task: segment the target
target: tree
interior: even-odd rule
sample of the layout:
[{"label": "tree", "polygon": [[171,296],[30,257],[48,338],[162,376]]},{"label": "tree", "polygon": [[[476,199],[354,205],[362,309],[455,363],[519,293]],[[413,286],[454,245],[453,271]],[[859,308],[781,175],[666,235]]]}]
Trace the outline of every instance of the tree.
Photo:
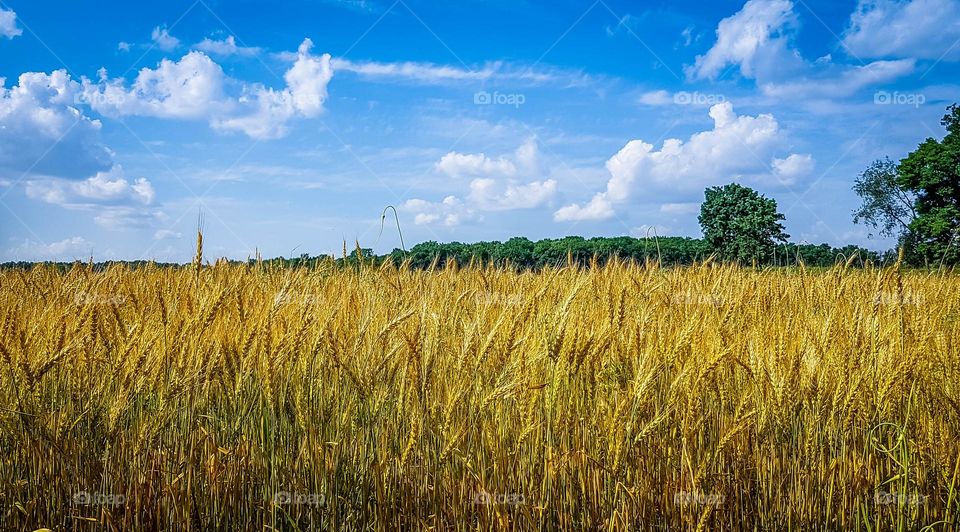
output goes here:
[{"label": "tree", "polygon": [[960,264],[960,107],[955,104],[948,108],[941,122],[948,132],[941,142],[929,137],[914,151],[900,161],[898,168],[898,185],[916,195],[914,203],[915,217],[909,224],[909,231],[919,257],[928,264]]},{"label": "tree", "polygon": [[763,262],[770,260],[777,242],[785,242],[790,236],[784,233],[784,226],[778,222],[784,220],[784,216],[777,211],[776,201],[765,197],[753,190],[734,183],[721,187],[711,187],[706,189],[704,202],[698,219],[710,250],[725,260],[747,263],[754,261]]},{"label": "tree", "polygon": [[897,165],[887,157],[873,162],[856,180],[853,189],[862,200],[862,204],[854,213],[854,223],[862,223],[878,231],[881,236],[902,238],[909,230],[909,225],[917,215],[914,206],[915,196],[911,191],[900,186]]}]

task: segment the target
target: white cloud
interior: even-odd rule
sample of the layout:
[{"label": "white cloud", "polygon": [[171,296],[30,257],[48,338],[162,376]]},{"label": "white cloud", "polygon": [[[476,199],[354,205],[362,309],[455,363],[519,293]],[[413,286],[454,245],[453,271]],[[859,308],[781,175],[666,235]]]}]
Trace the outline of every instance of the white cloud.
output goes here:
[{"label": "white cloud", "polygon": [[687,74],[696,79],[715,79],[729,66],[738,66],[743,77],[756,78],[759,71],[782,68],[785,59],[789,61],[795,54],[789,50],[787,39],[782,33],[785,27],[794,21],[793,4],[790,0],[749,0],[739,12],[722,20],[716,29],[717,41],[707,53],[697,57],[694,65],[687,69]]},{"label": "white cloud", "polygon": [[131,44],[127,42],[123,41],[119,42],[117,47],[118,51],[126,52],[130,51],[131,47]]},{"label": "white cloud", "polygon": [[333,68],[338,71],[352,72],[367,77],[382,77],[403,78],[425,82],[435,83],[443,81],[480,81],[490,79],[495,73],[495,65],[490,65],[474,70],[430,63],[406,62],[395,62],[391,63],[370,61],[355,62],[347,59],[337,58],[332,61]]},{"label": "white cloud", "polygon": [[142,68],[128,90],[122,77],[108,81],[105,70],[101,70],[98,84],[83,77],[83,101],[96,111],[107,116],[125,116],[129,115],[187,119],[205,118],[212,113],[222,112],[227,105],[224,94],[225,75],[221,67],[201,52],[192,51],[177,61],[163,59],[155,69]]},{"label": "white cloud", "polygon": [[158,48],[164,51],[171,51],[177,48],[180,44],[180,40],[170,34],[166,28],[162,28],[158,26],[153,29],[151,36],[152,40]]},{"label": "white cloud", "polygon": [[[659,151],[654,146],[641,140],[632,140],[606,162],[606,166],[611,176],[604,191],[598,193],[585,205],[573,204],[562,207],[553,214],[556,221],[609,219],[615,215],[615,206],[629,200],[638,189],[648,192],[654,190],[677,194],[689,194],[705,187],[735,180],[771,185],[784,184],[774,175],[775,154],[783,141],[778,123],[772,115],[738,116],[728,101],[711,107],[709,113],[714,122],[713,129],[693,134],[686,142],[675,138],[665,140]],[[780,166],[786,170],[798,171],[804,167],[807,155],[797,159],[791,156],[782,159]]]},{"label": "white cloud", "polygon": [[207,38],[195,45],[194,48],[212,55],[227,57],[236,55],[237,56],[251,57],[260,53],[261,49],[257,47],[237,46],[234,36],[231,35],[222,40],[214,40]]},{"label": "white cloud", "polygon": [[24,240],[20,245],[6,250],[2,254],[5,260],[20,261],[30,261],[57,260],[66,261],[84,258],[92,252],[93,245],[82,237],[76,236],[47,244],[28,240]]},{"label": "white cloud", "polygon": [[[739,12],[721,21],[716,31],[717,41],[707,53],[697,57],[695,64],[686,69],[688,76],[695,79],[717,79],[736,66],[744,77],[754,79],[764,95],[776,98],[841,98],[850,96],[867,87],[892,81],[913,71],[916,62],[912,58],[895,61],[877,61],[862,65],[836,64],[830,54],[807,62],[790,43],[791,31],[797,27],[793,2],[789,0],[749,0]],[[871,50],[882,50],[879,41],[889,45],[887,31],[896,32],[875,19],[894,18],[892,5],[907,10],[906,4],[883,0],[867,4],[862,0],[860,7],[853,17],[846,41]],[[955,3],[960,0],[912,0],[916,4]],[[947,25],[947,34],[955,27],[960,29],[960,19],[953,17]],[[868,53],[864,50],[864,57],[897,55],[892,53]],[[911,36],[925,35],[912,27],[904,31]],[[948,48],[943,45],[940,54]]]},{"label": "white cloud", "polygon": [[25,190],[27,197],[69,209],[92,213],[95,221],[100,225],[112,229],[121,229],[133,227],[147,227],[165,219],[163,213],[150,207],[155,199],[155,190],[147,178],[140,178],[130,181],[125,178],[123,170],[120,165],[115,165],[108,171],[99,172],[92,177],[81,181],[72,181],[64,179],[42,176],[29,179],[25,184]]},{"label": "white cloud", "polygon": [[683,46],[688,47],[699,39],[701,35],[698,33],[694,34],[695,26],[691,25],[684,28],[685,29],[681,32],[681,36],[683,39]]},{"label": "white cloud", "polygon": [[418,225],[431,225],[437,223],[452,227],[461,224],[462,222],[483,219],[474,211],[453,195],[445,197],[441,202],[431,202],[420,199],[410,199],[403,203],[402,209],[414,214],[414,223]]},{"label": "white cloud", "polygon": [[836,72],[811,78],[805,77],[779,83],[765,83],[760,87],[764,95],[781,98],[804,98],[815,96],[830,98],[838,98],[852,95],[869,86],[891,82],[914,71],[915,59],[903,59],[892,61],[876,61],[862,66],[842,67]]},{"label": "white cloud", "polygon": [[403,206],[406,210],[415,214],[415,223],[420,224],[442,223],[449,226],[481,218],[478,213],[490,211],[501,211],[536,208],[549,202],[557,192],[557,181],[552,179],[536,180],[528,182],[518,182],[516,178],[523,176],[528,178],[540,176],[542,170],[537,142],[531,137],[520,145],[511,156],[502,156],[495,159],[482,154],[464,154],[453,152],[444,155],[435,167],[438,172],[453,177],[472,177],[465,200],[452,195],[438,203],[419,199],[408,200]]},{"label": "white cloud", "polygon": [[284,76],[288,88],[279,91],[261,86],[247,88],[239,101],[246,110],[233,117],[214,120],[212,124],[216,129],[240,131],[254,138],[278,138],[287,134],[286,123],[295,116],[314,117],[320,114],[328,95],[327,88],[333,74],[328,53],[318,57],[309,54],[313,44],[310,39],[305,39],[298,49],[298,58]]},{"label": "white cloud", "polygon": [[22,35],[22,30],[16,26],[16,15],[14,11],[0,8],[0,37],[12,38]]},{"label": "white cloud", "polygon": [[639,101],[641,104],[653,106],[658,106],[671,104],[674,100],[672,94],[665,90],[657,90],[644,93],[640,96]]},{"label": "white cloud", "polygon": [[555,180],[534,181],[527,184],[519,184],[511,182],[504,183],[490,178],[483,178],[471,180],[469,199],[479,210],[492,211],[537,208],[552,199],[556,192],[557,184]]},{"label": "white cloud", "polygon": [[436,170],[449,176],[456,178],[475,175],[498,174],[511,176],[516,174],[516,168],[512,161],[505,158],[492,159],[482,153],[476,154],[464,154],[456,152],[450,152],[445,155],[435,165]]},{"label": "white cloud", "polygon": [[0,171],[15,179],[10,185],[22,183],[27,196],[32,199],[94,214],[96,221],[117,219],[121,216],[126,219],[149,220],[160,215],[157,211],[148,207],[155,201],[155,191],[146,177],[128,181],[120,165],[114,163],[114,153],[103,144],[100,137],[101,123],[84,115],[74,104],[82,99],[81,86],[62,69],[49,74],[30,72],[21,75],[16,86],[8,90],[0,80]]},{"label": "white cloud", "polygon": [[554,214],[554,220],[558,222],[569,221],[594,220],[602,220],[612,218],[615,214],[614,208],[605,195],[597,194],[586,205],[582,206],[575,204],[571,204],[560,208]]},{"label": "white cloud", "polygon": [[792,154],[785,158],[775,158],[772,162],[774,174],[781,182],[787,185],[795,183],[799,178],[806,177],[813,169],[815,165],[813,157],[809,154]]},{"label": "white cloud", "polygon": [[162,229],[155,232],[154,237],[155,240],[174,240],[182,238],[182,233],[171,230],[166,229]]},{"label": "white cloud", "polygon": [[850,20],[850,24],[843,37],[843,43],[852,55],[869,58],[896,57],[903,58],[960,60],[960,47],[957,43],[960,38],[960,0],[909,0],[905,1],[883,0],[860,0]]},{"label": "white cloud", "polygon": [[310,39],[305,39],[298,49],[298,59],[291,68],[285,73],[284,78],[289,88],[290,98],[294,108],[305,116],[310,117],[318,115],[322,109],[322,105],[327,97],[327,86],[333,75],[330,63],[331,59],[329,54],[324,54],[318,58],[309,54],[313,44]]},{"label": "white cloud", "polygon": [[107,229],[118,231],[122,230],[137,229],[145,230],[170,223],[169,218],[163,211],[130,206],[110,206],[97,208],[94,220],[98,225]]},{"label": "white cloud", "polygon": [[637,238],[656,237],[661,237],[675,232],[670,228],[666,226],[657,224],[643,224],[639,226],[631,228],[630,231],[631,235]]},{"label": "white cloud", "polygon": [[[492,80],[511,81],[532,85],[541,84],[550,84],[562,87],[573,87],[587,85],[592,79],[580,71],[534,68],[499,61],[489,62],[474,68],[445,65],[426,62],[414,62],[410,61],[398,62],[354,61],[343,58],[333,58],[332,67],[337,71],[350,72],[369,79],[402,80],[422,84],[452,84],[466,82],[479,82]],[[294,59],[293,53],[282,53],[277,55],[281,59]]]},{"label": "white cloud", "polygon": [[82,181],[72,181],[54,178],[29,180],[26,184],[26,192],[29,197],[65,207],[85,207],[93,205],[125,204],[130,203],[149,205],[155,200],[155,192],[151,184],[146,178],[139,178],[131,182],[126,179],[120,165],[115,165],[108,171],[99,172],[94,176]]},{"label": "white cloud", "polygon": [[529,175],[540,173],[539,153],[536,142],[533,138],[529,138],[514,153],[512,157],[504,156],[496,158],[488,157],[485,153],[465,154],[457,152],[450,152],[443,156],[435,165],[436,170],[448,176],[456,178],[482,176],[489,176],[505,178],[514,177],[521,173]]},{"label": "white cloud", "polygon": [[[254,138],[278,138],[288,134],[287,122],[296,117],[315,117],[322,112],[332,74],[329,54],[314,56],[310,54],[311,40],[305,39],[299,48],[297,60],[284,75],[286,88],[278,90],[258,84],[249,84],[228,79],[218,64],[201,51],[191,51],[177,61],[163,59],[155,69],[143,68],[129,87],[123,78],[108,79],[105,71],[101,70],[99,82],[83,79],[82,101],[98,112],[107,116],[145,116],[173,119],[205,119],[215,130],[238,131]],[[240,85],[240,96],[227,95],[227,86]]]},{"label": "white cloud", "polygon": [[80,85],[71,79],[64,69],[49,73],[28,72],[21,75],[16,86],[8,90],[0,77],[0,172],[5,172],[7,177],[18,179],[24,174],[47,175],[72,179],[83,179],[99,171],[108,170],[113,164],[113,154],[100,140],[101,122],[86,116],[73,106]]},{"label": "white cloud", "polygon": [[667,203],[660,206],[660,212],[665,214],[678,215],[684,215],[697,213],[700,209],[700,204],[695,202],[683,202],[681,203]]}]

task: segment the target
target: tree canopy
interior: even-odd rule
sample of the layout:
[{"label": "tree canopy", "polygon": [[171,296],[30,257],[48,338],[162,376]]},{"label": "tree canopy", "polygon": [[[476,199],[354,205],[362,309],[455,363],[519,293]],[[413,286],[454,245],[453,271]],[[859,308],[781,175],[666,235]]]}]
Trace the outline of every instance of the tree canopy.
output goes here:
[{"label": "tree canopy", "polygon": [[947,113],[940,122],[948,132],[941,141],[929,137],[897,164],[887,159],[875,161],[857,178],[853,189],[861,197],[863,204],[854,213],[854,222],[868,225],[884,236],[896,236],[909,262],[919,265],[960,265],[960,108],[955,104],[947,108]]},{"label": "tree canopy", "polygon": [[960,263],[960,192],[960,108],[954,103],[940,122],[947,130],[947,134],[940,142],[930,137],[899,163],[899,183],[901,187],[916,194],[915,205],[916,215],[908,226],[915,241],[917,254],[927,263],[944,263],[954,265]]},{"label": "tree canopy", "polygon": [[723,186],[707,188],[699,217],[705,240],[711,251],[716,253],[721,259],[745,263],[765,263],[772,257],[777,243],[785,242],[789,236],[784,231],[784,226],[780,223],[785,217],[777,211],[776,201],[763,196],[754,190],[735,183]]}]

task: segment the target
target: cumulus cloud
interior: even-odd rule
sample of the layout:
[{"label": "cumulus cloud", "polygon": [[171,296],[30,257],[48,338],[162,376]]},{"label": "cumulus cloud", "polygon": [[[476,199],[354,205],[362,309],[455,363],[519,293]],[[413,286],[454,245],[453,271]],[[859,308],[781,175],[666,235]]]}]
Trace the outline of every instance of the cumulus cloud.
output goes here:
[{"label": "cumulus cloud", "polygon": [[164,51],[171,51],[180,46],[180,40],[169,33],[168,29],[157,26],[152,32],[151,38],[155,45],[155,46]]},{"label": "cumulus cloud", "polygon": [[960,0],[909,0],[905,1],[883,0],[860,0],[843,37],[843,43],[849,52],[857,56],[867,58],[903,58],[960,60],[960,47],[957,43],[960,38]]},{"label": "cumulus cloud", "polygon": [[456,152],[450,152],[443,156],[435,165],[435,169],[441,173],[454,178],[477,176],[516,177],[519,173],[533,174],[539,172],[539,155],[536,141],[532,138],[527,140],[516,150],[512,156],[503,156],[496,158],[488,157],[485,153],[467,154]]},{"label": "cumulus cloud", "polygon": [[[896,61],[878,61],[864,65],[835,64],[829,55],[812,62],[804,59],[796,48],[791,45],[791,36],[797,25],[793,2],[789,0],[748,0],[739,12],[722,20],[716,30],[717,40],[707,53],[697,57],[695,63],[685,70],[691,79],[717,79],[736,67],[743,77],[755,80],[765,95],[778,98],[830,98],[847,97],[869,86],[891,81],[913,71],[915,62],[911,59]],[[956,2],[960,0],[914,0],[918,2]],[[861,39],[850,32],[848,39]],[[880,32],[876,39],[885,39]],[[868,57],[885,54],[864,54]],[[952,21],[948,24],[960,24]],[[922,35],[918,32],[910,35]]]},{"label": "cumulus cloud", "polygon": [[717,41],[706,54],[697,57],[694,65],[687,69],[688,75],[696,79],[715,79],[729,66],[738,66],[743,77],[756,78],[759,71],[777,68],[783,68],[783,60],[792,58],[795,54],[789,50],[788,40],[783,31],[788,24],[794,22],[793,3],[789,0],[749,0],[738,13],[721,20],[716,31]]},{"label": "cumulus cloud", "polygon": [[602,220],[611,218],[615,215],[615,211],[611,202],[605,194],[598,193],[585,205],[572,204],[562,207],[555,212],[553,217],[556,222],[571,221],[594,220]]},{"label": "cumulus cloud", "polygon": [[298,49],[298,58],[284,76],[288,87],[280,91],[261,86],[247,87],[240,99],[240,103],[244,109],[235,116],[215,120],[211,123],[216,129],[240,131],[254,138],[278,138],[287,135],[287,122],[297,116],[309,118],[319,115],[327,98],[327,87],[333,75],[329,53],[318,57],[309,54],[313,44],[310,39],[305,39]]},{"label": "cumulus cloud", "polygon": [[414,223],[418,225],[430,225],[438,223],[452,227],[467,221],[472,221],[482,219],[475,210],[469,207],[456,197],[451,195],[446,197],[441,202],[432,202],[421,199],[409,199],[401,206],[404,210],[414,213]]},{"label": "cumulus cloud", "polygon": [[86,116],[73,106],[80,85],[71,79],[64,69],[49,73],[26,72],[19,77],[17,85],[7,90],[4,80],[0,77],[0,173],[11,179],[18,179],[25,173],[57,176],[72,179],[86,178],[99,171],[108,170],[112,165],[112,153],[100,140],[101,122]]},{"label": "cumulus cloud", "polygon": [[0,37],[5,37],[10,39],[22,35],[22,30],[16,26],[16,15],[14,11],[0,8]]},{"label": "cumulus cloud", "polygon": [[610,178],[604,191],[598,193],[586,204],[569,204],[554,212],[554,221],[596,220],[607,219],[615,216],[615,206],[629,200],[637,190],[666,192],[683,194],[698,191],[705,187],[735,180],[764,184],[783,184],[786,179],[796,180],[812,168],[812,156],[791,154],[781,160],[774,156],[784,141],[778,123],[770,113],[753,116],[735,114],[731,103],[725,102],[711,106],[709,113],[714,123],[713,129],[693,134],[686,142],[675,138],[665,140],[659,151],[652,145],[641,140],[631,140],[605,164]]},{"label": "cumulus cloud", "polygon": [[813,157],[809,154],[792,154],[785,158],[775,158],[772,162],[773,173],[783,184],[790,185],[794,183],[799,179],[808,175],[812,172],[815,165]]},{"label": "cumulus cloud", "polygon": [[96,222],[106,225],[119,218],[145,220],[158,216],[158,212],[148,207],[155,200],[155,190],[146,178],[127,180],[122,167],[114,162],[113,152],[103,144],[100,137],[101,123],[84,115],[75,105],[82,95],[81,84],[71,79],[64,69],[49,74],[33,72],[21,74],[17,85],[8,90],[0,79],[0,172],[12,185],[22,183],[29,198],[71,209],[94,213]]},{"label": "cumulus cloud", "polygon": [[464,199],[451,195],[436,203],[420,199],[408,200],[403,207],[414,214],[416,224],[429,224],[440,223],[449,226],[482,218],[481,212],[537,208],[547,203],[555,196],[557,189],[557,180],[549,179],[520,182],[518,177],[538,177],[542,170],[537,143],[531,138],[519,146],[512,155],[492,158],[484,154],[464,154],[453,152],[444,155],[434,168],[440,173],[454,178],[473,177],[469,184],[469,190]]},{"label": "cumulus cloud", "polygon": [[519,184],[511,182],[503,182],[490,178],[482,178],[471,181],[469,198],[471,203],[481,210],[488,211],[494,211],[535,208],[547,202],[555,195],[557,184],[555,180],[534,181],[526,184]]},{"label": "cumulus cloud", "polygon": [[152,184],[145,178],[127,180],[120,165],[115,165],[109,171],[99,172],[92,177],[81,181],[71,181],[57,178],[41,177],[30,179],[25,184],[26,197],[59,206],[66,209],[88,212],[94,215],[94,222],[108,229],[125,229],[155,226],[165,220],[165,215],[157,209],[151,207],[156,195]]},{"label": "cumulus cloud", "polygon": [[84,78],[82,82],[83,102],[99,113],[106,116],[148,116],[164,118],[194,119],[207,117],[212,113],[224,112],[228,106],[224,94],[224,84],[226,77],[221,67],[201,52],[194,51],[185,55],[178,61],[163,59],[155,69],[143,68],[137,75],[131,87],[127,88],[123,78],[108,80],[105,69],[101,71],[98,83]]},{"label": "cumulus cloud", "polygon": [[504,175],[516,175],[516,169],[513,163],[506,158],[492,159],[482,153],[476,154],[464,154],[456,152],[450,152],[442,157],[435,165],[436,170],[452,177],[463,177],[473,175],[494,173]]},{"label": "cumulus cloud", "polygon": [[233,56],[240,56],[249,57],[254,56],[260,53],[261,49],[257,47],[252,47],[238,46],[234,36],[231,35],[222,40],[215,40],[206,38],[193,47],[208,54],[226,57]]},{"label": "cumulus cloud", "polygon": [[81,181],[72,181],[61,179],[29,180],[26,184],[26,192],[29,197],[62,206],[75,208],[101,205],[134,203],[144,205],[150,205],[155,200],[155,192],[150,182],[145,178],[139,178],[131,182],[126,179],[120,165],[115,165],[108,171],[99,172],[92,177]]},{"label": "cumulus cloud", "polygon": [[[260,85],[235,82],[227,77],[220,66],[202,51],[191,51],[177,61],[163,59],[155,69],[143,68],[130,86],[123,78],[109,79],[102,69],[97,83],[85,78],[82,84],[83,102],[104,116],[148,116],[161,118],[206,120],[213,128],[224,131],[238,131],[254,138],[278,138],[288,134],[287,122],[296,117],[314,117],[320,114],[327,97],[327,86],[332,76],[329,53],[314,57],[310,52],[313,43],[306,38],[298,49],[298,58],[284,76],[287,87],[279,90]],[[229,96],[226,86],[241,85],[240,96]]]}]

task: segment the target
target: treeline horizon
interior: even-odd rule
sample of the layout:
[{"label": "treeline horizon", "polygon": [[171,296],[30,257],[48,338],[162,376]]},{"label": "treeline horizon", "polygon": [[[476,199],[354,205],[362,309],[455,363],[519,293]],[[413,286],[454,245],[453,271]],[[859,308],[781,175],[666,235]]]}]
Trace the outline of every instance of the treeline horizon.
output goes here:
[{"label": "treeline horizon", "polygon": [[[396,265],[407,264],[410,268],[423,270],[456,262],[459,266],[486,265],[534,270],[570,264],[579,266],[602,265],[614,258],[643,263],[656,260],[661,266],[686,266],[702,263],[714,255],[708,243],[702,238],[671,236],[638,238],[627,236],[586,238],[579,235],[533,241],[525,237],[515,237],[505,241],[480,241],[471,243],[424,241],[407,250],[396,248],[387,254],[376,255],[371,248],[356,247],[339,257],[330,254],[312,255],[304,253],[297,257],[249,258],[245,260],[219,259],[207,263],[226,262],[230,264],[262,264],[279,267],[315,267],[322,263],[333,263],[340,266],[366,264],[381,265],[388,261]],[[794,266],[829,267],[841,262],[860,267],[868,263],[880,264],[896,261],[896,250],[889,250],[881,253],[851,244],[838,248],[825,243],[819,244],[786,243],[777,245],[769,259],[757,262],[756,266],[790,267]],[[111,260],[94,262],[92,258],[87,261],[12,261],[0,263],[0,269],[29,268],[38,265],[52,265],[66,270],[77,264],[91,264],[98,270],[114,265],[125,265],[132,268],[151,266],[162,267],[187,267],[196,262],[160,262],[152,260]]]}]

